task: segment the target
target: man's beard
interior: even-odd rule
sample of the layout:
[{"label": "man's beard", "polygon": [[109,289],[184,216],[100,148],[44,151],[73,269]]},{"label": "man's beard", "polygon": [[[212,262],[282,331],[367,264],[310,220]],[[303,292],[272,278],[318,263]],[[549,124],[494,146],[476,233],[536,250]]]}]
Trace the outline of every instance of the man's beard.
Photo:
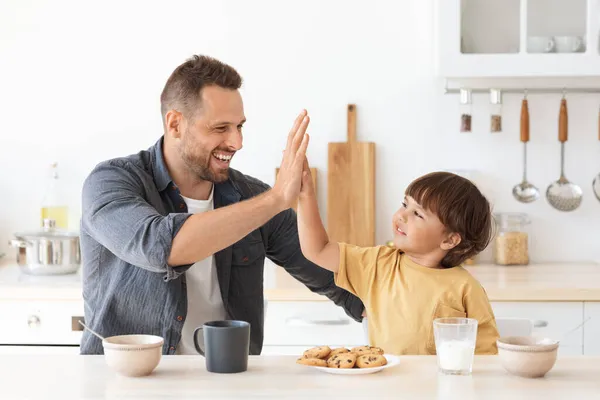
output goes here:
[{"label": "man's beard", "polygon": [[210,164],[213,150],[208,152],[203,151],[199,154],[194,154],[192,146],[185,142],[180,149],[180,155],[183,161],[189,169],[191,171],[195,174],[197,178],[214,183],[220,183],[229,179],[229,168],[217,171],[213,171],[210,167]]}]

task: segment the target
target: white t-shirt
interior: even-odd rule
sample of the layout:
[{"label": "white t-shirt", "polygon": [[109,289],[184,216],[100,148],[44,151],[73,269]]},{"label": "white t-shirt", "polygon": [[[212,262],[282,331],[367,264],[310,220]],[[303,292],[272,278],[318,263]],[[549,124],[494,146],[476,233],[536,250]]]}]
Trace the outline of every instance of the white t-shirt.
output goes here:
[{"label": "white t-shirt", "polygon": [[[213,254],[205,259],[194,263],[185,273],[187,285],[187,316],[183,326],[181,340],[175,353],[184,355],[193,354],[198,354],[193,343],[193,333],[196,328],[209,321],[223,320],[227,317],[222,300],[217,274],[214,256]],[[213,196],[214,190],[214,185],[208,200],[198,200],[187,198],[182,196],[188,208],[188,212],[194,214],[214,210]],[[199,333],[198,338],[200,346],[204,349],[203,336]]]}]

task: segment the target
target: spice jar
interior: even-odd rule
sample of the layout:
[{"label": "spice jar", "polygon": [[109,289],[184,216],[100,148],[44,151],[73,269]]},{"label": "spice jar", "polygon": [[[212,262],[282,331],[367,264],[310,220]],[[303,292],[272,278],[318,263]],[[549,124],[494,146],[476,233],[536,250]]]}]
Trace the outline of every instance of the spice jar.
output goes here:
[{"label": "spice jar", "polygon": [[460,89],[460,109],[461,117],[460,132],[471,132],[472,120],[472,101],[471,90],[467,89]]},{"label": "spice jar", "polygon": [[493,249],[495,263],[501,265],[525,265],[529,264],[529,257],[528,246],[529,238],[527,233],[525,227],[530,221],[526,213],[497,213],[495,217],[498,230]]},{"label": "spice jar", "polygon": [[492,89],[490,92],[491,114],[490,119],[490,128],[491,132],[502,132],[502,92],[496,89]]}]

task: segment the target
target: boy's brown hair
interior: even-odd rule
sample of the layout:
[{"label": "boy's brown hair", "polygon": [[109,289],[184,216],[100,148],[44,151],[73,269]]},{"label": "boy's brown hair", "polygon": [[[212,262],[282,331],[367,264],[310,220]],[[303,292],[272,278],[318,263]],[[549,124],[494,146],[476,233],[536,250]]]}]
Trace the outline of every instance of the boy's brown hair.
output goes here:
[{"label": "boy's brown hair", "polygon": [[435,214],[448,230],[460,234],[461,240],[459,244],[448,252],[440,263],[445,268],[450,268],[459,265],[468,259],[480,253],[487,247],[493,236],[493,221],[490,204],[483,194],[470,180],[448,172],[432,172],[415,180],[406,188],[406,195],[411,197],[424,208]]}]

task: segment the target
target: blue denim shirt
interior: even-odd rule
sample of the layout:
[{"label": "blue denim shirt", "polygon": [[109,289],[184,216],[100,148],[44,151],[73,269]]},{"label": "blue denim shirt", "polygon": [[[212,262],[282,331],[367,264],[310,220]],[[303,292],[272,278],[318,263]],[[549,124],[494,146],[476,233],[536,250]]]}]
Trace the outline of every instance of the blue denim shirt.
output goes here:
[{"label": "blue denim shirt", "polygon": [[[185,272],[191,265],[169,267],[167,263],[173,239],[188,217],[187,208],[164,163],[161,138],[153,147],[130,156],[102,162],[94,168],[84,183],[82,198],[81,243],[85,320],[90,327],[105,336],[137,333],[162,336],[165,341],[162,354],[175,354],[187,313],[187,300]],[[360,321],[364,307],[360,300],[346,291],[335,286],[332,273],[313,264],[304,258],[300,249],[295,211],[287,209],[236,243],[216,253],[215,258],[220,289],[228,319],[244,320],[251,324],[250,354],[261,354],[264,325],[263,280],[265,256],[283,268],[312,291],[326,296],[340,306],[356,321]],[[229,180],[214,186],[214,207],[220,208],[255,196],[269,189],[265,183],[231,169]],[[103,354],[103,348],[100,339],[84,331],[81,344],[81,354]]]}]

